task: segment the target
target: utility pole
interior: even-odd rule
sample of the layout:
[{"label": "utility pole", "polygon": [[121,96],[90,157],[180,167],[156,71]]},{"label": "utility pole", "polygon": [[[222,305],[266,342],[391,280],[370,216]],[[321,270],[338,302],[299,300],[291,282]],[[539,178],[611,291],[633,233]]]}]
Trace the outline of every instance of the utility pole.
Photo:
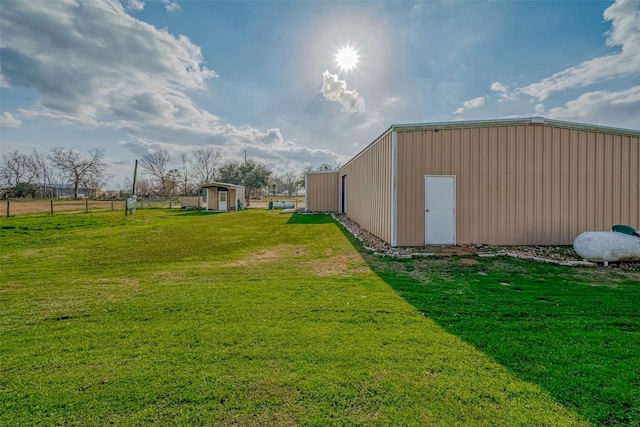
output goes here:
[{"label": "utility pole", "polygon": [[137,171],[138,164],[138,160],[136,159],[135,161],[134,172],[132,188],[132,196],[135,196],[136,183]]},{"label": "utility pole", "polygon": [[136,158],[135,163],[132,188],[132,193],[131,197],[126,199],[125,204],[125,216],[129,214],[133,215],[136,205],[136,197],[135,193],[138,162]]}]

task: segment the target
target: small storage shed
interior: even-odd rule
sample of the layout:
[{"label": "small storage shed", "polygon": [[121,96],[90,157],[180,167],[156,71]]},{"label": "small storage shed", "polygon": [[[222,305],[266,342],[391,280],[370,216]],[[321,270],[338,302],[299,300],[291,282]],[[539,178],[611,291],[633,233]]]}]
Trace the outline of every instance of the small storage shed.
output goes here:
[{"label": "small storage shed", "polygon": [[370,232],[394,246],[448,245],[454,244],[537,245],[569,245],[582,231],[609,230],[613,224],[628,224],[640,229],[640,131],[620,129],[533,117],[524,119],[393,125],[337,171],[308,173],[306,177],[306,211],[343,212]]},{"label": "small storage shed", "polygon": [[211,182],[213,183],[201,184],[199,188],[206,189],[206,209],[214,211],[231,211],[244,209],[246,205],[245,198],[245,187],[239,185],[217,182]]}]

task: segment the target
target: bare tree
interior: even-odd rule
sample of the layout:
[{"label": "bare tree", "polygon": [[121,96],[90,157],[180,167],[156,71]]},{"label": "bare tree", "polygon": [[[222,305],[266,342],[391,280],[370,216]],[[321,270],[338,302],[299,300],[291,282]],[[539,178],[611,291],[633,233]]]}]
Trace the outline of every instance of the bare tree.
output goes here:
[{"label": "bare tree", "polygon": [[167,175],[166,186],[166,196],[172,197],[177,196],[180,190],[180,185],[182,181],[182,177],[178,169],[170,169]]},{"label": "bare tree", "polygon": [[51,190],[53,175],[53,170],[49,163],[46,155],[39,153],[34,147],[31,157],[31,165],[35,181],[40,185],[43,198],[52,196],[52,190]]},{"label": "bare tree", "polygon": [[[144,196],[148,196],[152,194],[154,189],[152,184],[148,179],[144,178],[139,178],[136,182],[136,189],[135,194],[137,195]],[[131,183],[130,185],[130,190],[132,188]]]},{"label": "bare tree", "polygon": [[129,176],[125,176],[119,186],[119,193],[120,197],[128,197],[132,194],[133,186],[133,181],[131,177]]},{"label": "bare tree", "polygon": [[161,196],[169,196],[169,168],[168,166],[171,159],[171,155],[167,149],[160,149],[151,151],[150,151],[143,155],[139,163],[145,173],[151,177],[155,182],[156,190]]},{"label": "bare tree", "polygon": [[64,176],[67,182],[73,186],[74,190],[74,198],[78,198],[78,189],[81,184],[95,190],[100,183],[104,180],[107,166],[104,160],[104,150],[96,148],[88,150],[89,157],[85,158],[80,152],[72,149],[65,149],[61,147],[53,147],[48,157],[53,167],[59,170]]},{"label": "bare tree", "polygon": [[183,196],[187,196],[193,191],[194,185],[192,178],[190,176],[190,172],[188,166],[190,162],[189,155],[184,152],[180,154],[180,158],[182,165],[182,169],[180,187],[181,185],[180,192]]},{"label": "bare tree", "polygon": [[276,196],[276,193],[283,191],[283,187],[284,183],[281,176],[277,175],[273,175],[271,176],[270,176],[267,184],[268,190],[270,195],[275,196]]},{"label": "bare tree", "polygon": [[191,172],[199,184],[208,183],[215,181],[216,170],[221,158],[221,153],[219,149],[215,149],[211,146],[206,148],[198,149],[194,151],[191,159],[190,160]]},{"label": "bare tree", "polygon": [[9,188],[15,188],[20,183],[30,184],[34,181],[33,169],[31,159],[28,155],[21,153],[17,150],[2,155],[0,162],[0,179],[5,186]]},{"label": "bare tree", "polygon": [[114,175],[107,174],[104,171],[100,173],[89,172],[81,181],[82,184],[85,188],[93,190],[94,197],[97,197],[97,192],[96,190],[104,186],[107,180],[111,179]]},{"label": "bare tree", "polygon": [[288,195],[288,197],[291,197],[293,193],[297,191],[299,187],[299,182],[298,178],[294,172],[288,172],[281,176],[282,184],[282,188]]}]

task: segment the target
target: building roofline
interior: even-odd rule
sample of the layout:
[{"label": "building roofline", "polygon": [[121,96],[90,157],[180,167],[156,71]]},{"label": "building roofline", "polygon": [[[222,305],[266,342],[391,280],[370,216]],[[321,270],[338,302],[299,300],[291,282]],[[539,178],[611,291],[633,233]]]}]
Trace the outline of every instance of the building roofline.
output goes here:
[{"label": "building roofline", "polygon": [[628,135],[629,136],[640,137],[640,130],[620,128],[574,122],[549,119],[542,117],[524,117],[520,118],[512,118],[485,120],[433,122],[400,124],[393,124],[355,155],[338,170],[340,171],[365,152],[383,138],[392,132],[428,129],[450,129],[459,128],[495,126],[514,125],[520,124],[525,125],[530,124],[555,126],[573,129],[598,131],[602,132]]},{"label": "building roofline", "polygon": [[239,185],[226,183],[218,182],[210,182],[212,183],[201,184],[200,183],[199,188],[222,187],[235,188],[241,188],[245,186]]},{"label": "building roofline", "polygon": [[311,171],[305,172],[306,175],[311,174],[324,174],[335,173],[339,172],[339,169],[335,169],[337,170],[323,171]]},{"label": "building roofline", "polygon": [[388,130],[404,131],[413,129],[454,128],[461,128],[475,126],[511,125],[518,124],[535,124],[555,126],[586,130],[594,130],[612,133],[622,133],[634,136],[640,136],[640,130],[613,127],[575,122],[557,120],[540,117],[526,117],[522,118],[513,118],[486,120],[466,121],[456,121],[406,124],[392,124]]},{"label": "building roofline", "polygon": [[393,125],[386,129],[383,133],[378,136],[371,142],[357,153],[348,161],[342,166],[337,171],[341,171],[352,162],[367,151],[379,141],[385,137],[393,131],[394,131]]}]

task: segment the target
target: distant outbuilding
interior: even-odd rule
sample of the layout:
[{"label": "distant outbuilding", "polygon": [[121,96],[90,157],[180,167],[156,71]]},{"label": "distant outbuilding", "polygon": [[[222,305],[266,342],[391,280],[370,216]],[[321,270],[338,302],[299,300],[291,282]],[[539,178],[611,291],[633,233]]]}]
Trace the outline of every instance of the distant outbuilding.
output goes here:
[{"label": "distant outbuilding", "polygon": [[241,210],[246,207],[245,194],[245,187],[239,185],[217,182],[211,182],[213,183],[201,184],[200,188],[206,190],[206,209],[213,211],[226,211]]},{"label": "distant outbuilding", "polygon": [[583,231],[609,230],[613,224],[628,224],[640,229],[640,131],[568,122],[533,117],[520,119],[393,125],[337,171],[307,173],[306,178],[306,211],[342,212],[370,232],[394,246],[450,245],[455,244],[530,245],[569,245]]}]

